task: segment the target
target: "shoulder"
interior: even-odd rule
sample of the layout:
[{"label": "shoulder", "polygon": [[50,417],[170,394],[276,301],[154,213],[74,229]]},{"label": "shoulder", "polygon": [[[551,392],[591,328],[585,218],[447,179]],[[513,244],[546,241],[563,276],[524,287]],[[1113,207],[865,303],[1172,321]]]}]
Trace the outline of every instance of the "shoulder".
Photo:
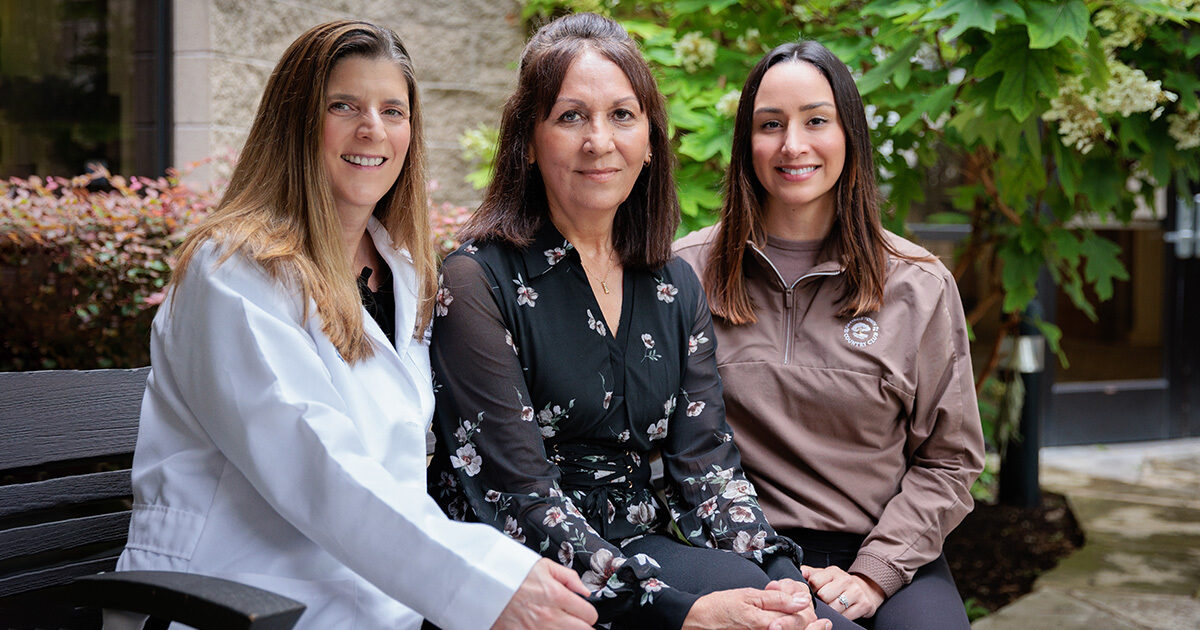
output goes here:
[{"label": "shoulder", "polygon": [[697,274],[701,274],[716,235],[718,224],[710,226],[696,230],[675,241],[674,250],[677,256],[689,264]]},{"label": "shoulder", "polygon": [[885,235],[888,245],[902,256],[888,254],[888,271],[885,290],[888,294],[885,299],[899,299],[911,304],[936,304],[940,296],[948,290],[957,291],[956,282],[950,270],[935,256],[925,248],[900,236],[885,230]]},{"label": "shoulder", "polygon": [[275,277],[262,266],[240,251],[230,251],[218,241],[210,239],[196,247],[183,275],[176,280],[171,297],[174,307],[170,311],[188,310],[193,312],[214,314],[224,309],[251,302],[264,310],[282,312],[297,320],[304,319],[300,293],[287,279]]}]

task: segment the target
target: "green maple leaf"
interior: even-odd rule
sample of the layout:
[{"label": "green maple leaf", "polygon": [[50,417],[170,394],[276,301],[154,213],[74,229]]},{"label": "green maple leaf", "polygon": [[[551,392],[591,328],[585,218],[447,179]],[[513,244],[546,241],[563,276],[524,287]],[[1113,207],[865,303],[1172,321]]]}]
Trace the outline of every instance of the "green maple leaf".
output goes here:
[{"label": "green maple leaf", "polygon": [[1024,121],[1035,108],[1039,94],[1053,95],[1058,92],[1055,70],[1061,53],[1051,49],[1043,50],[1030,48],[1025,33],[1009,28],[1000,36],[991,38],[992,48],[981,57],[974,69],[975,77],[982,79],[998,72],[1002,73],[1002,79],[995,96],[995,106],[999,109],[1009,109],[1018,121]]},{"label": "green maple leaf", "polygon": [[1087,260],[1084,270],[1084,277],[1087,282],[1094,284],[1096,295],[1101,300],[1107,300],[1111,298],[1113,293],[1113,280],[1129,280],[1129,275],[1119,258],[1121,250],[1119,245],[1090,231],[1084,234],[1080,247]]},{"label": "green maple leaf", "polygon": [[956,16],[954,23],[944,34],[945,39],[952,39],[971,28],[977,28],[993,34],[999,19],[1003,14],[1020,19],[1025,19],[1025,11],[1013,0],[951,0],[945,4],[931,11],[923,17],[921,21],[932,21]]},{"label": "green maple leaf", "polygon": [[1068,38],[1080,44],[1085,43],[1089,22],[1089,11],[1082,0],[1071,0],[1067,2],[1030,2],[1027,6],[1026,23],[1030,40],[1030,47],[1036,49],[1050,48],[1063,39]]}]

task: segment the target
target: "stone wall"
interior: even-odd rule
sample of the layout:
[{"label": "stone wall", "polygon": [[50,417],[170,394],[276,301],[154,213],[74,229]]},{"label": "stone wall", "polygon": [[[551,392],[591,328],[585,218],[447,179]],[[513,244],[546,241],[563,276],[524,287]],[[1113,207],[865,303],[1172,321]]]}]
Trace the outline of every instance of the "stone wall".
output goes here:
[{"label": "stone wall", "polygon": [[[468,169],[459,156],[458,135],[480,123],[497,124],[503,103],[515,84],[515,65],[525,38],[515,0],[173,0],[174,41],[174,164],[181,165],[241,146],[253,118],[266,79],[288,44],[312,25],[335,19],[365,19],[396,29],[414,59],[424,112],[429,153],[429,176],[441,185],[434,199],[473,206],[481,195],[462,180]],[[201,169],[196,178],[212,177],[211,170]]]}]

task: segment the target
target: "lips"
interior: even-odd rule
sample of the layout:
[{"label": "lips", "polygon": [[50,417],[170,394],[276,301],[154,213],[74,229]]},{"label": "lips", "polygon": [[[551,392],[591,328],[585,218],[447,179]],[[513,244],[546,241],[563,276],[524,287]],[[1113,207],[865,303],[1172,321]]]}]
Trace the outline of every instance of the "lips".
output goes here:
[{"label": "lips", "polygon": [[814,165],[815,166],[808,166],[792,168],[786,167],[777,167],[778,170],[788,175],[799,176],[808,174],[815,171],[818,167]]},{"label": "lips", "polygon": [[376,167],[382,165],[386,160],[386,158],[379,156],[371,156],[348,154],[346,155],[340,155],[341,159],[351,164],[367,167]]},{"label": "lips", "polygon": [[603,182],[611,179],[621,170],[617,168],[598,168],[596,169],[584,169],[577,171],[585,177],[594,181]]}]

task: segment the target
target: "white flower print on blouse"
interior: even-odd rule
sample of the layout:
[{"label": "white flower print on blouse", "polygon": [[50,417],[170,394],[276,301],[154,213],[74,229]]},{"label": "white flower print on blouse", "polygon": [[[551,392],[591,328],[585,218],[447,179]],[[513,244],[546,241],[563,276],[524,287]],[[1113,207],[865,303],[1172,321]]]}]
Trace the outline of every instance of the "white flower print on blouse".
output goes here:
[{"label": "white flower print on blouse", "polygon": [[666,438],[668,431],[668,418],[663,418],[658,421],[647,428],[648,439],[652,441]]},{"label": "white flower print on blouse", "polygon": [[676,396],[672,395],[664,404],[664,416],[669,417],[675,410],[677,403]]},{"label": "white flower print on blouse", "polygon": [[575,399],[570,400],[566,409],[564,409],[559,405],[549,403],[537,414],[537,418],[541,433],[544,438],[554,437],[557,433],[559,423],[563,420],[569,418],[569,412],[574,407]]},{"label": "white flower print on blouse", "polygon": [[473,477],[479,473],[481,468],[482,458],[476,451],[472,444],[467,444],[456,449],[456,454],[451,456],[450,460],[453,466],[458,469],[463,469],[466,474]]},{"label": "white flower print on blouse", "polygon": [[656,293],[657,299],[665,303],[672,303],[678,293],[678,289],[673,284],[667,283],[661,279],[655,278],[657,282]]},{"label": "white flower print on blouse", "polygon": [[587,309],[586,313],[588,317],[588,327],[596,332],[601,336],[607,336],[607,331],[606,326],[602,320],[597,320],[589,309]]},{"label": "white flower print on blouse", "polygon": [[756,519],[756,518],[752,510],[744,506],[737,505],[729,507],[728,514],[732,521],[742,523],[753,523]]},{"label": "white flower print on blouse", "polygon": [[485,494],[485,501],[492,503],[495,503],[499,501],[501,497],[501,493],[494,489],[488,489]]},{"label": "white flower print on blouse", "polygon": [[761,563],[762,555],[762,551],[765,547],[766,532],[761,530],[753,535],[744,530],[739,530],[733,542],[732,548],[735,552],[740,553],[752,552],[756,559]]},{"label": "white flower print on blouse", "polygon": [[631,435],[629,430],[625,428],[617,437],[618,443],[622,443],[626,442],[630,439]]},{"label": "white flower print on blouse", "polygon": [[645,501],[629,506],[628,512],[626,519],[632,524],[641,528],[647,528],[654,523],[656,515],[656,510],[652,502],[648,501]]},{"label": "white flower print on blouse", "polygon": [[698,417],[705,407],[705,401],[693,401],[688,404],[686,411],[686,415],[689,417]]},{"label": "white flower print on blouse", "polygon": [[478,248],[472,244],[469,244],[463,247],[463,251],[469,254],[475,254],[478,252]]},{"label": "white flower print on blouse", "polygon": [[511,516],[506,515],[506,519],[503,531],[504,533],[514,540],[520,543],[525,543],[526,539],[521,528],[515,519]]},{"label": "white flower print on blouse", "polygon": [[520,273],[515,280],[513,278],[513,283],[517,285],[517,305],[526,305],[532,308],[536,306],[536,301],[538,297],[537,293],[533,288],[526,285],[523,280]]},{"label": "white flower print on blouse", "polygon": [[505,343],[513,350],[514,354],[519,356],[519,351],[513,339],[511,332],[505,329]]},{"label": "white flower print on blouse", "polygon": [[548,249],[543,252],[546,258],[548,265],[553,266],[562,260],[573,246],[565,240],[563,246]]},{"label": "white flower print on blouse", "polygon": [[606,410],[610,407],[613,392],[607,389],[606,379],[603,373],[599,374],[601,381],[601,388],[604,392],[604,397],[602,403],[602,408]]},{"label": "white flower print on blouse", "polygon": [[696,507],[696,511],[697,515],[702,518],[708,518],[713,516],[716,512],[717,508],[715,496],[706,500]]},{"label": "white flower print on blouse", "polygon": [[654,597],[653,594],[662,590],[667,585],[656,578],[649,578],[640,582],[643,593],[640,602],[643,605],[653,602]]},{"label": "white flower print on blouse", "polygon": [[558,558],[561,564],[570,568],[574,558],[574,549],[572,543],[568,541],[563,541],[560,546],[558,553]]},{"label": "white flower print on blouse", "polygon": [[721,495],[723,498],[735,500],[751,496],[756,496],[756,492],[753,486],[749,481],[742,479],[730,480],[726,485]]},{"label": "white flower print on blouse", "polygon": [[697,352],[700,346],[709,342],[709,340],[702,331],[694,335],[690,335],[688,341],[688,356],[690,356]]},{"label": "white flower print on blouse", "polygon": [[614,577],[616,572],[625,562],[625,558],[615,557],[610,550],[601,547],[590,557],[589,568],[580,578],[587,589],[594,594],[607,598],[616,597],[614,589],[624,585]]},{"label": "white flower print on blouse", "polygon": [[543,525],[552,528],[561,525],[565,531],[568,529],[567,516],[563,510],[555,506],[551,506],[546,510]]},{"label": "white flower print on blouse", "polygon": [[442,278],[439,274],[438,282],[439,286],[435,299],[435,316],[446,316],[448,313],[448,306],[452,303],[453,298],[448,288],[442,286]]},{"label": "white flower print on blouse", "polygon": [[535,412],[532,407],[524,404],[523,396],[519,388],[514,387],[517,394],[518,400],[522,407],[520,415],[521,420],[528,422],[532,422],[535,416]]},{"label": "white flower print on blouse", "polygon": [[643,333],[640,337],[645,348],[645,352],[641,362],[644,362],[648,359],[654,361],[658,361],[660,357],[655,347],[655,341],[650,333]]}]

